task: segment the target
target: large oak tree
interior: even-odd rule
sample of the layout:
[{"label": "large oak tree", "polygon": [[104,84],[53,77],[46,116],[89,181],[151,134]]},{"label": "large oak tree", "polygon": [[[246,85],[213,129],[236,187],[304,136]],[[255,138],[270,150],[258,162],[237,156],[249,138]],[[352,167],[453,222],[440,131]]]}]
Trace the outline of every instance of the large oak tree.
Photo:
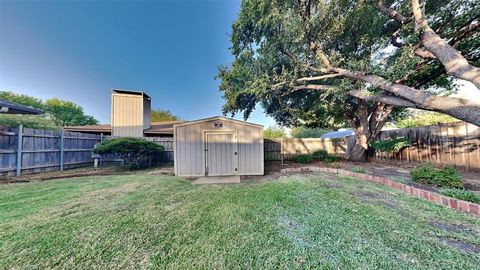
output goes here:
[{"label": "large oak tree", "polygon": [[331,128],[349,123],[356,133],[357,143],[350,156],[357,159],[364,159],[368,142],[374,138],[397,107],[407,107],[441,112],[480,126],[480,102],[443,95],[446,91],[454,89],[455,78],[466,80],[479,87],[478,65],[480,52],[479,29],[477,1],[458,0],[425,2],[421,0],[401,1],[297,0],[243,0],[239,16],[232,26],[232,52],[235,58],[231,66],[220,68],[219,75],[222,81],[220,88],[225,98],[224,113],[236,113],[243,110],[246,118],[259,102],[280,124],[314,126]]}]

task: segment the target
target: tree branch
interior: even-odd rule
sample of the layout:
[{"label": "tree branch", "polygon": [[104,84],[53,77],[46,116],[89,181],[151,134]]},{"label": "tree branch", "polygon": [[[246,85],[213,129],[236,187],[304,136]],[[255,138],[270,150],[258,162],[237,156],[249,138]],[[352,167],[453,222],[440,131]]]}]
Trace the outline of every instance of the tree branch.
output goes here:
[{"label": "tree branch", "polygon": [[400,13],[392,9],[388,8],[384,5],[383,1],[379,1],[376,3],[376,7],[385,15],[393,19],[401,24],[406,24],[409,20],[410,19],[404,16]]},{"label": "tree branch", "polygon": [[402,107],[417,108],[416,104],[412,102],[399,97],[382,93],[381,94],[373,95],[370,93],[366,91],[354,90],[352,90],[348,92],[351,96],[368,101],[377,102],[385,104],[393,105]]},{"label": "tree branch", "polygon": [[460,52],[450,45],[443,39],[432,29],[431,29],[425,16],[424,8],[425,4],[425,0],[411,0],[411,4],[413,12],[415,25],[415,29],[420,35],[421,41],[424,47],[434,55],[442,64],[448,74],[471,82],[480,90],[480,68],[470,65]]}]

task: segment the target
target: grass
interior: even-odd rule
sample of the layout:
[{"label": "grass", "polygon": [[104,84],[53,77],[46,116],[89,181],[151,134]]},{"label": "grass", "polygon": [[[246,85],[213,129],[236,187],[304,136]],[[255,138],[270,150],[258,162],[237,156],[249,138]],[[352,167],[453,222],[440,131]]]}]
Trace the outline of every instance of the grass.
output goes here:
[{"label": "grass", "polygon": [[352,166],[351,171],[358,173],[365,173],[363,174],[367,173],[367,170],[361,167],[353,167]]},{"label": "grass", "polygon": [[0,186],[0,269],[48,268],[69,269],[99,268],[125,269],[144,268],[179,269],[276,269],[280,268],[361,269],[478,269],[480,256],[480,219],[418,199],[410,197],[387,187],[350,178],[339,178],[323,174],[290,176],[274,181],[224,186],[192,186],[188,181],[174,177],[140,174],[135,175],[87,177]]},{"label": "grass", "polygon": [[443,195],[451,197],[458,199],[480,204],[480,196],[475,193],[471,191],[466,190],[454,189],[443,189],[439,192]]}]

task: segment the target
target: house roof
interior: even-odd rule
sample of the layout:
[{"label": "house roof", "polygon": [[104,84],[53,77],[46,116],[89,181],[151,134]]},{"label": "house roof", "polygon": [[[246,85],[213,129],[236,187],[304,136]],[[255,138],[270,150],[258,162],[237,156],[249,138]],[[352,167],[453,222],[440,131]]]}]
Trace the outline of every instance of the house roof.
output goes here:
[{"label": "house roof", "polygon": [[8,101],[0,99],[0,114],[32,114],[34,115],[43,114],[43,111],[36,109],[32,107],[23,105]]},{"label": "house roof", "polygon": [[164,121],[162,122],[152,122],[150,128],[145,130],[144,131],[145,134],[173,134],[173,129],[174,125],[182,123],[184,121]]},{"label": "house roof", "polygon": [[90,132],[107,133],[111,132],[111,125],[109,124],[105,124],[103,125],[94,125],[74,126],[70,126],[63,128],[67,131],[71,131],[76,132],[76,131],[81,132]]},{"label": "house roof", "polygon": [[175,127],[180,126],[184,126],[194,124],[196,123],[209,121],[216,120],[221,120],[235,122],[243,124],[255,126],[264,128],[263,127],[263,125],[253,123],[245,121],[229,118],[221,116],[215,116],[213,117],[205,118],[192,121],[188,121],[180,123],[175,125]]},{"label": "house roof", "polygon": [[[152,122],[150,128],[144,130],[144,134],[152,134],[150,135],[159,134],[169,134],[173,135],[173,126],[176,124],[183,123],[180,121],[164,121],[160,122]],[[73,126],[65,127],[65,131],[82,132],[105,133],[111,133],[111,124],[105,124],[103,125],[93,125],[77,126]]]}]

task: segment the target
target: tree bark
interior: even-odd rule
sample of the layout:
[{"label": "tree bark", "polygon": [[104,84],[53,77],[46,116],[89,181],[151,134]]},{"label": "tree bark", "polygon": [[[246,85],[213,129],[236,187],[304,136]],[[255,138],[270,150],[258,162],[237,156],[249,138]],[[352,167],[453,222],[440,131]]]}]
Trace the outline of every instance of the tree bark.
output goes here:
[{"label": "tree bark", "polygon": [[380,103],[375,103],[370,109],[368,108],[365,100],[359,98],[358,107],[354,112],[345,113],[344,116],[352,128],[355,134],[355,141],[353,145],[348,145],[346,157],[349,160],[366,162],[368,157],[367,155],[369,147],[369,143],[376,138],[381,131],[389,116],[392,111],[393,106]]},{"label": "tree bark", "polygon": [[461,53],[443,39],[432,29],[430,27],[424,13],[425,0],[412,0],[411,2],[414,18],[416,31],[420,33],[420,38],[423,46],[437,58],[442,64],[448,74],[458,78],[472,82],[480,90],[480,68],[474,66],[468,63]]},{"label": "tree bark", "polygon": [[[410,106],[406,101],[404,106],[415,108],[439,112],[443,113],[464,121],[480,126],[480,103],[460,98],[433,95],[402,84],[390,82],[379,76],[357,72],[339,68],[330,68],[331,71],[341,74],[345,77],[352,79],[356,79],[361,80],[374,86],[380,88],[393,95],[410,102]],[[392,105],[399,105],[400,100],[388,102],[387,99],[377,100]],[[371,98],[376,96],[371,96]]]}]

